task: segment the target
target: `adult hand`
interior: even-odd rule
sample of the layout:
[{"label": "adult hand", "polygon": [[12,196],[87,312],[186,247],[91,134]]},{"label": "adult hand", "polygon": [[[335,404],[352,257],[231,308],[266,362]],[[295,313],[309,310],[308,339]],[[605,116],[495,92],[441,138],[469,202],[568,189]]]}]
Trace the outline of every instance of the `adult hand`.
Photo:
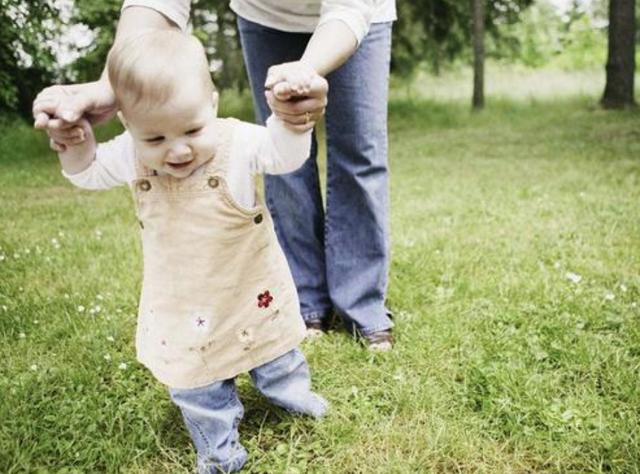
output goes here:
[{"label": "adult hand", "polygon": [[[327,81],[308,66],[301,61],[273,66],[269,69],[265,83],[265,93],[267,101],[273,113],[281,119],[287,127],[295,131],[303,132],[312,129],[324,113],[327,102],[328,85]],[[295,82],[301,82],[305,84],[304,90],[306,94],[300,95],[296,94]]]},{"label": "adult hand", "polygon": [[117,110],[115,97],[108,81],[98,81],[74,85],[58,85],[45,88],[38,95],[34,101],[32,111],[34,119],[34,127],[40,129],[66,130],[76,126],[78,121],[84,116],[92,124],[103,122],[115,116]]}]

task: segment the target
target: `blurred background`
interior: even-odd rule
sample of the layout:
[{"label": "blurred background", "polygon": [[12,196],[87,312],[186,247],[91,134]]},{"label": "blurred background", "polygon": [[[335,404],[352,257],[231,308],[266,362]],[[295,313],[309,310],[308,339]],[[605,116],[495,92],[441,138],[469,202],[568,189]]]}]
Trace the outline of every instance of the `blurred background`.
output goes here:
[{"label": "blurred background", "polygon": [[[617,91],[609,91],[608,105],[616,107],[633,103],[633,80],[638,36],[634,22],[640,11],[634,0],[613,0],[610,5],[606,0],[399,0],[398,5],[398,20],[395,26],[392,59],[394,92],[444,100],[474,100],[475,106],[482,106],[484,94],[523,97],[545,97],[570,94],[603,94],[605,87],[608,43],[616,48],[609,72],[610,88],[621,82]],[[121,0],[0,0],[0,109],[3,115],[16,114],[29,117],[31,103],[36,93],[48,84],[93,81],[99,76],[112,40],[121,4]],[[234,18],[226,0],[200,0],[192,3],[193,31],[207,46],[212,72],[219,88],[243,91],[247,86]]]}]

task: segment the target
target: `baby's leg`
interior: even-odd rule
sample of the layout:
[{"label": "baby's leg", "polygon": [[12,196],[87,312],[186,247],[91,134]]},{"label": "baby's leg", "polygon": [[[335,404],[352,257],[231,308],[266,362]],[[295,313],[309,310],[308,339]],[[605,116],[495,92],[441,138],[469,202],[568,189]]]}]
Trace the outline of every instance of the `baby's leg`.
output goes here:
[{"label": "baby's leg", "polygon": [[328,403],[325,399],[311,391],[310,374],[306,360],[300,350],[296,348],[269,362],[250,371],[250,375],[259,391],[273,403],[287,410],[312,416],[317,418],[325,415],[328,408]]},{"label": "baby's leg", "polygon": [[180,409],[197,451],[197,465],[199,474],[231,473],[240,470],[246,461],[247,457],[247,452],[238,440],[238,426],[244,412],[243,407],[237,395],[234,379],[230,379],[194,389],[169,389],[173,401]]}]

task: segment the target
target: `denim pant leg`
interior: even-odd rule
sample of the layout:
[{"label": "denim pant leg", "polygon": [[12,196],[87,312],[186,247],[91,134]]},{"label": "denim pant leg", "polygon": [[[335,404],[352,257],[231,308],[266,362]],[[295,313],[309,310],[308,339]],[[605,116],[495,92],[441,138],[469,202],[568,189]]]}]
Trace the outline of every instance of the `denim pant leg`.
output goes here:
[{"label": "denim pant leg", "polygon": [[305,358],[301,351],[296,348],[269,362],[250,371],[250,375],[256,387],[264,395],[273,403],[289,411],[308,415],[317,418],[324,416],[328,408],[328,401],[311,391],[310,372]]},{"label": "denim pant leg", "polygon": [[[287,258],[299,295],[302,316],[306,320],[321,319],[329,314],[332,306],[327,287],[324,248],[324,216],[316,156],[317,149],[314,136],[310,159],[297,171],[284,175],[266,175],[265,180],[265,192],[268,207],[273,217],[278,238]],[[264,83],[268,67],[284,62],[299,60],[311,35],[303,33],[291,33],[272,29],[238,17],[238,25],[245,63],[252,89],[257,122],[262,124],[271,113],[264,95]]]},{"label": "denim pant leg", "polygon": [[208,474],[229,473],[239,471],[245,463],[247,458],[247,453],[244,447],[238,442],[238,426],[244,412],[243,407],[237,395],[234,379],[216,382],[207,386],[194,389],[169,389],[172,400],[180,409],[196,449],[197,453],[197,465],[199,474]]},{"label": "denim pant leg", "polygon": [[326,115],[328,163],[327,174],[327,200],[325,246],[327,277],[331,300],[342,317],[363,335],[390,328],[393,324],[385,305],[389,260],[389,215],[387,143],[387,113],[391,31],[391,23],[374,23],[354,55],[340,68],[328,75],[329,91]]}]

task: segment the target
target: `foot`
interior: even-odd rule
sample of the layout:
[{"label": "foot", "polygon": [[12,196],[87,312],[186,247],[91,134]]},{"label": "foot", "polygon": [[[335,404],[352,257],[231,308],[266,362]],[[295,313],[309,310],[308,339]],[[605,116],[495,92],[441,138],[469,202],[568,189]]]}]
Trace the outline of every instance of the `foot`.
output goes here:
[{"label": "foot", "polygon": [[306,335],[306,339],[315,339],[322,336],[325,331],[324,324],[322,320],[310,320],[305,322],[307,328]]},{"label": "foot", "polygon": [[367,349],[371,352],[387,352],[391,350],[394,342],[392,334],[391,329],[386,329],[388,330],[377,331],[367,335],[361,336],[367,345]]}]

